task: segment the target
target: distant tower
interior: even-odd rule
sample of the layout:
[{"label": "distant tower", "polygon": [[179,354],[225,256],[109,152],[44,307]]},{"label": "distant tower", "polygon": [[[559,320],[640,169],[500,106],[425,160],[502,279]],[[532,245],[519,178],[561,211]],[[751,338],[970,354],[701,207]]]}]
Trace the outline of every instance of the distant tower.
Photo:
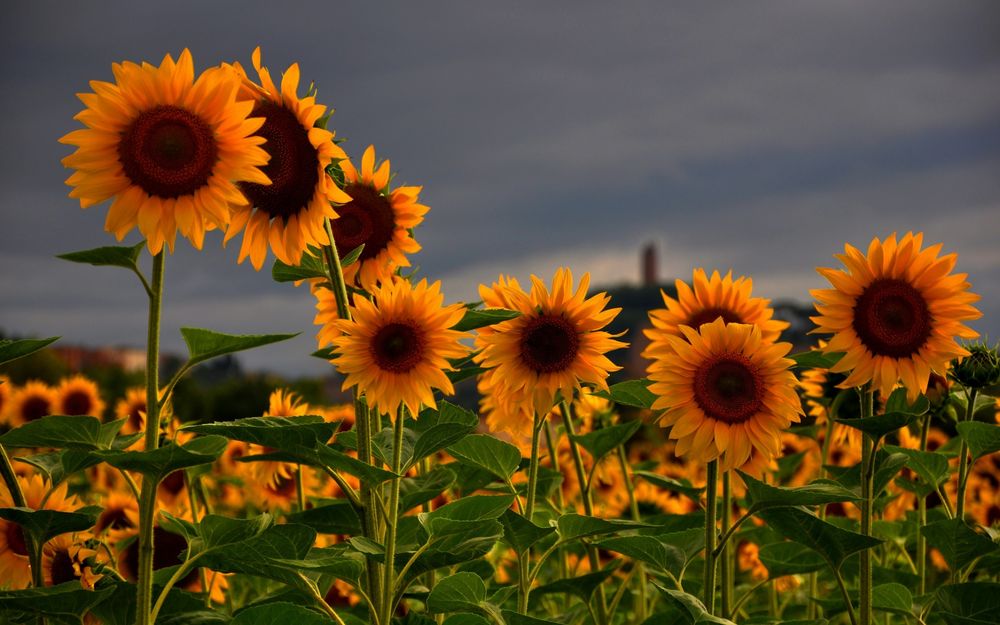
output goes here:
[{"label": "distant tower", "polygon": [[641,266],[641,277],[643,286],[655,286],[659,284],[658,271],[658,261],[656,247],[654,243],[647,243],[642,249],[640,260]]}]

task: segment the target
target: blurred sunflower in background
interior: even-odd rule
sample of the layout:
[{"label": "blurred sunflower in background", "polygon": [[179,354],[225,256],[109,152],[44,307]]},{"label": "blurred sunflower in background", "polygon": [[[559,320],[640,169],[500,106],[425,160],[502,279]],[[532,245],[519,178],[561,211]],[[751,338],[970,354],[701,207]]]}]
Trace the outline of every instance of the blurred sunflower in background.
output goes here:
[{"label": "blurred sunflower in background", "polygon": [[269,157],[260,146],[265,138],[254,135],[264,121],[250,116],[253,104],[235,100],[240,81],[230,72],[211,69],[195,77],[192,55],[186,48],[176,62],[168,53],[159,66],[127,62],[112,65],[115,82],[91,81],[93,93],[78,94],[86,108],[75,117],[87,127],[62,136],[61,143],[77,146],[76,152],[62,160],[65,167],[76,170],[66,182],[84,209],[113,198],[104,227],[121,241],[132,228],[138,227],[152,254],[158,254],[165,244],[172,252],[177,232],[188,238],[196,249],[201,249],[206,230],[227,226],[232,208],[247,202],[235,183],[248,182],[265,185],[270,182],[260,169]]},{"label": "blurred sunflower in background", "polygon": [[845,354],[831,369],[832,373],[851,372],[839,386],[846,389],[870,383],[886,398],[900,380],[906,386],[909,402],[926,391],[931,371],[944,372],[950,359],[969,354],[954,338],[973,339],[979,334],[961,322],[979,318],[982,314],[972,305],[980,296],[970,292],[966,273],[952,274],[958,254],[940,255],[941,243],[923,249],[923,233],[907,233],[899,241],[894,233],[882,241],[873,237],[866,254],[846,243],[845,254],[835,255],[847,269],[818,268],[818,272],[830,281],[833,288],[812,290],[818,315],[812,318],[818,327],[812,332],[832,334],[824,351]]},{"label": "blurred sunflower in background", "polygon": [[248,201],[234,211],[224,239],[228,241],[243,231],[243,238],[238,259],[241,264],[248,256],[255,269],[261,270],[269,248],[279,260],[289,265],[298,265],[307,246],[329,245],[329,239],[325,231],[325,219],[338,216],[330,202],[345,203],[351,200],[334,182],[326,172],[328,166],[347,157],[342,149],[333,143],[334,133],[318,126],[328,108],[316,103],[316,96],[298,97],[300,71],[297,63],[289,66],[282,76],[280,89],[274,82],[268,69],[262,66],[260,47],[252,53],[252,62],[261,83],[254,83],[239,63],[222,66],[241,79],[239,102],[251,106],[253,116],[264,120],[256,135],[262,141],[269,159],[263,171],[268,181],[244,181],[238,186]]},{"label": "blurred sunflower in background", "polygon": [[8,424],[13,427],[54,414],[58,403],[58,398],[55,390],[45,383],[40,381],[33,380],[27,382],[21,387],[15,390],[12,394],[8,411]]},{"label": "blurred sunflower in background", "polygon": [[0,427],[4,427],[8,425],[6,414],[10,406],[10,402],[12,393],[12,386],[9,377],[5,375],[0,375]]},{"label": "blurred sunflower in background", "polygon": [[76,375],[71,377],[64,379],[56,389],[57,399],[56,413],[64,415],[79,416],[88,415],[102,419],[105,408],[105,403],[101,398],[98,386],[95,382],[81,375]]},{"label": "blurred sunflower in background", "polygon": [[348,158],[340,162],[344,177],[344,190],[352,200],[337,208],[338,216],[331,223],[338,252],[342,258],[361,245],[365,245],[356,262],[344,267],[344,278],[350,283],[357,282],[362,288],[369,289],[378,282],[385,282],[401,267],[410,267],[410,262],[406,255],[418,252],[421,248],[412,235],[412,229],[421,223],[429,207],[419,203],[420,186],[402,186],[390,190],[390,161],[386,160],[376,165],[375,146],[369,146],[363,154],[360,172]]},{"label": "blurred sunflower in background", "polygon": [[401,405],[405,405],[413,416],[418,414],[421,404],[436,408],[433,389],[439,389],[448,394],[454,394],[454,387],[445,372],[454,369],[448,360],[467,356],[469,349],[460,341],[471,338],[469,334],[451,329],[463,318],[466,308],[460,303],[444,306],[439,281],[429,286],[425,279],[414,285],[405,280],[398,279],[372,289],[373,302],[363,298],[355,298],[350,320],[337,320],[337,326],[342,334],[334,340],[334,348],[338,355],[332,362],[345,377],[343,391],[354,387],[367,398],[369,405],[384,414],[394,415]]},{"label": "blurred sunflower in background", "polygon": [[115,419],[127,419],[120,430],[120,434],[130,434],[144,431],[147,410],[146,391],[145,387],[134,387],[126,390],[125,396],[115,404]]},{"label": "blurred sunflower in background", "polygon": [[669,437],[678,441],[675,454],[706,462],[719,458],[722,471],[741,467],[751,459],[754,449],[760,454],[759,462],[768,462],[780,453],[780,433],[792,423],[800,421],[801,403],[795,391],[796,380],[789,368],[794,362],[784,357],[792,346],[787,343],[764,342],[759,325],[728,324],[720,317],[696,331],[687,326],[680,326],[685,338],[666,333],[656,334],[644,355],[652,361],[647,370],[653,383],[649,388],[657,397],[652,409],[664,410],[660,423],[670,427]]}]

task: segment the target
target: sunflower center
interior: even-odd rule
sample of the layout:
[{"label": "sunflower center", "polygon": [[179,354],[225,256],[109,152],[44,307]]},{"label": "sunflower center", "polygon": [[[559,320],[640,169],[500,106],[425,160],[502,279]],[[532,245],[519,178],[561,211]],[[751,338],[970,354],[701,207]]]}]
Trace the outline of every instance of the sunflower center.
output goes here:
[{"label": "sunflower center", "polygon": [[745,355],[726,353],[706,362],[696,371],[694,379],[694,397],[696,402],[708,417],[731,424],[744,422],[750,419],[763,405],[763,388],[757,370]]},{"label": "sunflower center", "polygon": [[91,415],[94,409],[94,404],[89,394],[84,391],[70,391],[64,398],[62,407],[66,415],[77,416]]},{"label": "sunflower center", "polygon": [[897,358],[905,358],[915,353],[925,344],[931,333],[931,316],[926,302],[920,292],[903,280],[885,278],[873,281],[857,299],[854,310],[853,326],[860,339],[873,354]]},{"label": "sunflower center", "polygon": [[171,473],[162,480],[158,488],[162,491],[174,496],[178,495],[185,487],[184,470],[179,470]]},{"label": "sunflower center", "polygon": [[285,499],[290,499],[296,495],[297,489],[297,482],[292,478],[286,478],[282,476],[278,476],[273,485],[266,486],[275,495]]},{"label": "sunflower center", "polygon": [[140,187],[149,195],[164,198],[173,198],[191,194],[208,183],[218,159],[218,147],[212,130],[200,117],[180,107],[161,105],[142,112],[123,133],[118,145],[118,157],[125,173],[132,183]]},{"label": "sunflower center", "polygon": [[690,326],[694,329],[699,329],[701,325],[713,322],[721,316],[726,324],[733,323],[742,323],[742,319],[730,310],[722,307],[711,307],[698,312],[691,316],[686,325]]},{"label": "sunflower center", "polygon": [[254,183],[240,183],[239,187],[252,205],[268,214],[272,218],[282,218],[287,222],[288,218],[301,212],[309,205],[319,181],[319,160],[316,149],[309,139],[308,132],[292,110],[270,101],[257,103],[252,115],[256,117],[262,117],[266,120],[257,135],[265,138],[266,142],[262,147],[270,156],[269,163],[261,169],[272,181],[271,186]]},{"label": "sunflower center", "polygon": [[142,417],[140,412],[145,412],[145,402],[132,404],[129,408],[128,419],[129,425],[137,431],[142,430]]},{"label": "sunflower center", "polygon": [[68,550],[60,548],[53,555],[51,561],[50,568],[51,584],[56,585],[72,581],[79,578],[74,567],[74,562]]},{"label": "sunflower center", "polygon": [[22,530],[20,526],[12,522],[5,522],[5,536],[8,547],[14,554],[25,557],[29,556],[26,542]]},{"label": "sunflower center", "polygon": [[98,533],[106,529],[111,529],[115,530],[133,527],[132,523],[129,519],[124,508],[109,508],[104,511],[99,518],[95,528]]},{"label": "sunflower center", "polygon": [[345,192],[352,197],[352,201],[336,208],[339,216],[331,222],[339,255],[344,256],[361,245],[366,245],[358,259],[362,261],[373,258],[388,246],[392,239],[396,226],[394,213],[389,199],[368,185],[353,184],[345,187]]},{"label": "sunflower center", "polygon": [[32,396],[23,402],[21,409],[21,415],[24,421],[33,421],[51,414],[51,405],[48,399],[40,396]]},{"label": "sunflower center", "polygon": [[371,352],[377,366],[381,369],[395,373],[404,373],[414,368],[422,359],[424,352],[424,337],[412,324],[396,322],[385,325],[376,333],[371,343]]},{"label": "sunflower center", "polygon": [[538,373],[551,373],[565,370],[573,363],[577,355],[580,341],[579,336],[572,324],[562,316],[554,315],[542,315],[529,321],[523,332],[521,342],[521,359],[527,367]]}]

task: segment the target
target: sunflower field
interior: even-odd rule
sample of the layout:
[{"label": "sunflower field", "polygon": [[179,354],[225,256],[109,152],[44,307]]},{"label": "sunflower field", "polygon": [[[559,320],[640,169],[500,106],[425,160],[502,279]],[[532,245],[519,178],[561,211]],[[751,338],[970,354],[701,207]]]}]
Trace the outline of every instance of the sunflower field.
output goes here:
[{"label": "sunflower field", "polygon": [[[112,398],[83,376],[66,377],[58,386],[0,379],[0,622],[49,624],[414,625],[848,624],[975,625],[1000,622],[1000,355],[964,323],[980,317],[967,275],[956,270],[957,257],[917,233],[874,237],[866,250],[845,244],[835,267],[817,269],[830,287],[813,291],[815,348],[793,355],[768,299],[754,295],[751,278],[699,268],[654,310],[641,337],[608,330],[621,309],[567,267],[523,285],[505,274],[479,289],[481,302],[446,303],[439,283],[420,278],[410,262],[427,208],[418,186],[394,185],[391,165],[370,146],[354,161],[342,148],[314,85],[302,86],[297,63],[274,77],[257,49],[249,66],[226,62],[197,73],[189,51],[159,63],[114,63],[112,82],[92,81],[76,117],[82,127],[64,136],[70,193],[85,208],[107,203],[106,228],[119,242],[136,229],[142,242],[63,254],[66,261],[131,272],[149,304],[145,384]],[[195,327],[182,328],[188,359],[172,377],[160,375],[160,318],[167,301],[165,265],[180,235],[198,250],[216,228],[258,272],[273,256],[272,279],[310,290],[316,301],[317,356],[339,372],[351,401],[341,405],[312,405],[287,388],[275,391],[263,412],[224,422],[173,411],[172,394],[190,370],[211,359],[289,339],[293,334],[236,335]],[[628,345],[641,344],[646,378],[608,383]],[[0,364],[33,354],[55,339],[0,341]],[[449,401],[459,383],[477,387],[476,412]]]}]

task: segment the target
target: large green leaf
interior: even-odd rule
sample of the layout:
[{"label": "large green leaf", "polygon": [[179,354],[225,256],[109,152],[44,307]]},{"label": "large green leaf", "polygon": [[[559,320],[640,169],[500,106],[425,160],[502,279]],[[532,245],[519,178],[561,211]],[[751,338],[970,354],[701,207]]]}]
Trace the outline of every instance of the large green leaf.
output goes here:
[{"label": "large green leaf", "polygon": [[609,453],[627,442],[642,426],[642,421],[632,421],[616,425],[592,431],[578,437],[577,442],[589,452],[595,462],[597,462]]},{"label": "large green leaf", "polygon": [[697,597],[684,592],[663,587],[658,584],[654,584],[662,593],[667,602],[673,606],[680,620],[672,621],[679,624],[683,623],[687,625],[699,625],[703,623],[711,623],[719,625],[734,625],[731,621],[709,614],[704,605]]},{"label": "large green leaf", "polygon": [[948,457],[939,452],[923,451],[888,445],[883,448],[891,454],[904,454],[907,458],[906,466],[918,475],[924,482],[932,487],[936,487],[947,481],[950,474]]},{"label": "large green leaf", "polygon": [[289,561],[302,560],[306,558],[314,542],[316,534],[314,530],[306,526],[289,524],[272,526],[253,538],[223,548],[215,549],[204,553],[199,561],[201,565],[221,573],[239,573],[269,578],[292,585],[301,585],[302,581],[294,566],[287,564]]},{"label": "large green leaf", "polygon": [[692,485],[686,480],[682,481],[671,478],[647,471],[635,471],[634,475],[664,490],[670,491],[682,494],[695,501],[699,501],[701,494],[705,489],[704,487],[696,487]]},{"label": "large green leaf", "polygon": [[758,514],[770,527],[786,538],[811,548],[824,557],[834,569],[839,569],[846,558],[852,554],[882,544],[880,540],[845,530],[820,519],[806,511],[796,508],[783,507],[764,510]]},{"label": "large green leaf", "polygon": [[679,579],[686,561],[686,554],[676,546],[667,543],[657,537],[651,536],[624,536],[605,539],[595,543],[599,548],[619,553],[633,559],[647,563],[662,571],[670,572],[674,577]]},{"label": "large green leaf", "polygon": [[449,446],[457,443],[475,430],[479,422],[478,417],[473,413],[450,403],[441,401],[437,409],[427,409],[421,412],[413,428],[416,434],[411,456],[407,458],[404,467],[408,468],[423,459]]},{"label": "large green leaf", "polygon": [[132,246],[108,246],[95,248],[87,250],[60,254],[56,257],[67,261],[98,266],[114,266],[138,271],[138,260],[142,250],[145,246],[145,241]]},{"label": "large green leaf", "polygon": [[307,415],[288,417],[270,416],[245,418],[232,421],[189,425],[181,429],[204,435],[218,435],[233,440],[248,442],[275,449],[294,451],[304,449],[313,449],[317,443],[326,443],[338,429],[339,423],[327,422],[322,416]]},{"label": "large green leaf", "polygon": [[907,398],[908,392],[906,388],[896,388],[890,395],[885,404],[884,411],[888,413],[897,412],[909,414],[920,415],[927,413],[930,408],[930,404],[925,396],[920,395],[914,403],[910,403]]},{"label": "large green leaf", "polygon": [[102,424],[98,418],[91,416],[77,416],[49,415],[26,423],[0,436],[0,444],[13,448],[31,448],[44,447],[92,450],[97,449],[110,449],[115,438],[125,420]]},{"label": "large green leaf", "polygon": [[898,583],[888,583],[875,586],[872,590],[872,607],[876,610],[908,616],[912,616],[913,608],[913,600],[912,595],[906,587]]},{"label": "large green leaf", "polygon": [[180,329],[181,333],[189,351],[188,366],[200,363],[215,357],[246,350],[294,338],[299,333],[289,334],[251,335],[234,335],[221,333],[205,329],[184,327]]},{"label": "large green leaf", "polygon": [[530,616],[522,615],[509,610],[503,610],[502,615],[507,624],[508,625],[560,625],[553,621],[541,619]]},{"label": "large green leaf", "polygon": [[608,399],[620,405],[650,409],[657,398],[648,388],[653,382],[648,379],[638,379],[621,382],[610,386],[608,391],[596,391],[594,395]]},{"label": "large green leaf", "polygon": [[607,519],[587,516],[572,513],[561,515],[557,521],[557,529],[561,540],[567,541],[591,536],[609,534],[631,529],[655,527],[651,525],[632,521],[616,519]]},{"label": "large green leaf", "polygon": [[286,602],[274,602],[249,607],[238,612],[229,625],[286,625],[290,623],[297,625],[330,625],[333,621],[324,614],[301,606]]},{"label": "large green leaf", "polygon": [[976,421],[967,421],[956,424],[960,435],[966,442],[974,460],[1000,451],[1000,426]]},{"label": "large green leaf", "polygon": [[79,623],[85,614],[112,594],[114,588],[104,588],[93,590],[87,590],[77,580],[54,586],[16,590],[0,590],[0,615],[20,612],[35,615],[51,616]]},{"label": "large green leaf", "polygon": [[967,523],[962,519],[946,519],[923,526],[920,530],[931,546],[938,549],[952,570],[961,570],[980,557],[988,554],[998,549],[998,545],[988,536]]},{"label": "large green leaf", "polygon": [[448,452],[460,462],[482,469],[498,477],[507,483],[520,464],[521,454],[517,447],[489,435],[476,434],[467,436],[458,442],[448,447]]},{"label": "large green leaf", "polygon": [[39,351],[60,338],[61,337],[52,337],[44,339],[38,339],[0,340],[0,364],[4,364]]},{"label": "large green leaf", "polygon": [[826,566],[824,558],[811,548],[795,542],[778,542],[762,546],[759,551],[759,558],[768,570],[770,578],[775,578],[789,575],[804,574],[820,570]]},{"label": "large green leaf", "polygon": [[336,471],[342,471],[355,476],[369,485],[374,486],[397,477],[393,472],[375,467],[356,458],[338,451],[327,445],[318,445],[316,449],[317,459],[324,465]]},{"label": "large green leaf", "polygon": [[[881,493],[903,467],[907,465],[908,457],[901,453],[890,453],[883,449],[879,449],[875,456],[874,463],[875,471],[873,481],[873,494]],[[859,489],[861,484],[861,462],[850,467],[825,466],[825,467],[838,483],[850,489]]]},{"label": "large green leaf", "polygon": [[364,569],[363,557],[355,552],[346,544],[340,544],[329,547],[321,548],[316,547],[312,548],[304,559],[282,558],[272,559],[274,565],[307,572],[329,575],[353,583],[357,583]]},{"label": "large green leaf", "polygon": [[834,482],[823,482],[817,481],[807,485],[793,488],[772,486],[754,478],[739,470],[739,475],[745,483],[749,505],[748,513],[753,514],[768,508],[795,506],[809,506],[852,501],[860,501],[862,498],[852,491]]},{"label": "large green leaf", "polygon": [[426,527],[431,528],[435,520],[444,519],[463,521],[478,521],[492,519],[497,519],[509,509],[514,500],[514,495],[489,496],[485,495],[470,495],[449,503],[431,512],[420,515],[420,522]]},{"label": "large green leaf", "polygon": [[16,457],[15,459],[30,465],[41,471],[50,480],[50,487],[56,487],[71,475],[101,463],[103,459],[89,451],[78,449],[66,449],[61,451],[38,454],[24,457]]},{"label": "large green leaf", "polygon": [[296,266],[288,265],[276,259],[272,267],[272,279],[280,283],[314,279],[318,278],[323,279],[327,278],[327,274],[322,259],[309,253],[304,253],[301,258],[300,264]]},{"label": "large green leaf", "polygon": [[338,500],[325,505],[321,505],[285,516],[289,523],[302,524],[311,527],[319,533],[330,534],[343,534],[354,535],[362,533],[361,522],[357,512],[348,501]]},{"label": "large green leaf", "polygon": [[795,368],[802,369],[828,369],[837,364],[844,354],[839,352],[826,353],[816,349],[789,355],[788,357],[795,362]]},{"label": "large green leaf", "polygon": [[513,510],[507,509],[500,518],[504,531],[504,540],[519,554],[524,553],[539,541],[555,533],[555,528],[538,526]]},{"label": "large green leaf", "polygon": [[471,309],[467,310],[463,317],[452,329],[459,331],[467,331],[497,324],[512,319],[519,317],[521,313],[517,311],[495,308],[488,309]]},{"label": "large green leaf", "polygon": [[274,518],[269,514],[265,513],[248,519],[239,519],[218,515],[210,514],[205,516],[198,525],[198,533],[202,542],[201,548],[207,550],[245,541],[260,535],[274,524]]},{"label": "large green leaf", "polygon": [[111,451],[101,452],[101,455],[108,464],[120,469],[137,472],[157,481],[178,470],[213,462],[220,456],[227,446],[227,440],[220,436],[206,436],[194,439],[183,445],[171,443],[151,451]]},{"label": "large green leaf", "polygon": [[939,586],[935,593],[936,606],[934,611],[950,625],[994,625],[1000,622],[1000,584],[989,582],[972,582],[959,584]]},{"label": "large green leaf", "polygon": [[15,523],[30,534],[36,544],[42,544],[54,537],[63,534],[88,530],[95,524],[98,516],[103,509],[99,506],[88,506],[72,512],[68,512],[53,510],[35,510],[20,507],[0,508],[0,518]]},{"label": "large green leaf", "polygon": [[532,592],[532,597],[541,596],[547,594],[567,594],[579,597],[585,603],[589,602],[597,588],[612,575],[616,572],[621,562],[595,572],[571,578],[560,579],[539,587]]},{"label": "large green leaf", "polygon": [[433,613],[466,612],[480,612],[486,599],[486,587],[484,581],[478,575],[468,572],[461,572],[440,579],[431,591],[427,599],[427,610]]},{"label": "large green leaf", "polygon": [[835,419],[836,423],[847,426],[860,431],[873,440],[878,441],[888,434],[908,426],[919,418],[919,414],[903,412],[887,412],[882,414],[864,418]]},{"label": "large green leaf", "polygon": [[400,511],[405,512],[434,499],[440,495],[455,482],[456,476],[454,472],[444,467],[438,467],[426,473],[412,478],[403,478],[400,482]]}]

